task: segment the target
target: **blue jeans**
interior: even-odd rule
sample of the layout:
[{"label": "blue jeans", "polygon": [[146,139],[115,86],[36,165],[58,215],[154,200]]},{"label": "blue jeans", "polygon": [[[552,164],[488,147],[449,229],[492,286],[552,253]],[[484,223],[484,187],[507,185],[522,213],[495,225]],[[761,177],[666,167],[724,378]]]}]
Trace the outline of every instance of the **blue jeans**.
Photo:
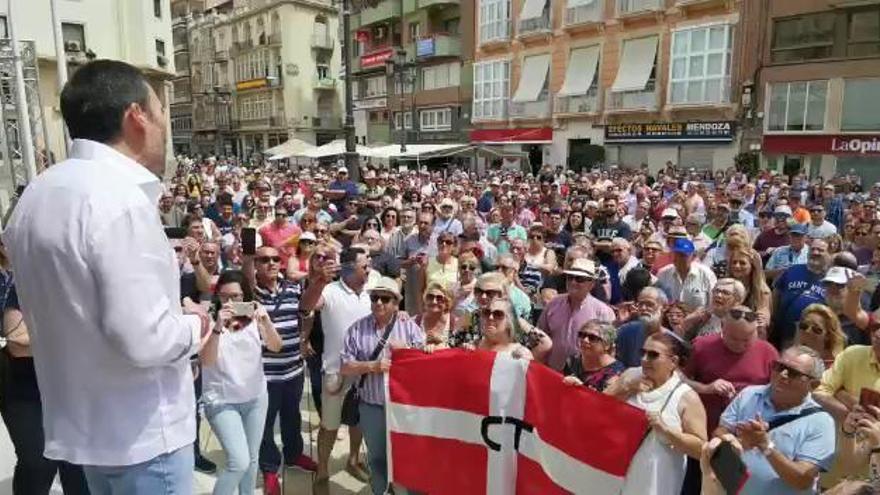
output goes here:
[{"label": "blue jeans", "polygon": [[187,445],[172,452],[161,455],[139,464],[126,466],[82,466],[92,495],[187,495],[193,492],[193,478],[194,450],[192,445]]},{"label": "blue jeans", "polygon": [[271,472],[276,473],[280,470],[282,461],[281,455],[274,439],[274,426],[276,418],[280,416],[280,427],[283,446],[283,454],[285,463],[290,463],[303,453],[303,441],[301,431],[300,401],[302,397],[304,382],[304,373],[284,382],[271,382],[267,383],[268,397],[268,405],[259,456],[259,464],[261,472]]},{"label": "blue jeans", "polygon": [[371,490],[374,495],[381,495],[386,492],[388,485],[387,460],[386,429],[385,411],[383,406],[374,405],[361,402],[359,405],[360,421],[359,425],[368,449],[367,456],[367,462],[371,473],[370,480]]},{"label": "blue jeans", "polygon": [[253,493],[255,489],[259,450],[268,402],[268,395],[264,392],[258,398],[248,402],[237,404],[219,404],[215,405],[205,404],[205,414],[226,455],[226,463],[220,472],[213,490],[214,495],[234,494],[237,488],[240,495],[248,495]]}]

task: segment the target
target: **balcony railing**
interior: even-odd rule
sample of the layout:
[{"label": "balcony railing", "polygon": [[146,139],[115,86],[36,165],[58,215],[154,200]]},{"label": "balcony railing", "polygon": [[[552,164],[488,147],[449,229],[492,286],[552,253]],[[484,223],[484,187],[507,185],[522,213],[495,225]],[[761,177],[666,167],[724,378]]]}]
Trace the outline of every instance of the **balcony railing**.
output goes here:
[{"label": "balcony railing", "polygon": [[596,0],[590,4],[573,7],[567,7],[565,11],[565,27],[572,26],[599,23],[603,21],[603,11],[604,1]]},{"label": "balcony railing", "polygon": [[526,19],[519,21],[519,29],[518,33],[520,36],[548,32],[552,30],[549,9],[545,9],[542,15],[538,17]]},{"label": "balcony railing", "polygon": [[618,16],[628,16],[660,10],[662,7],[661,0],[616,0]]},{"label": "balcony railing", "polygon": [[286,125],[283,113],[275,116],[249,119],[240,119],[233,122],[233,126],[238,128],[245,127],[282,127]]},{"label": "balcony railing", "polygon": [[268,44],[273,45],[278,45],[282,43],[282,36],[280,32],[275,33],[271,34],[268,37]]},{"label": "balcony railing", "polygon": [[457,35],[452,35],[438,33],[419,39],[415,45],[411,44],[407,49],[407,53],[415,55],[417,58],[440,57],[461,56],[462,51],[461,46],[461,37]]},{"label": "balcony railing", "polygon": [[368,7],[363,9],[360,13],[360,25],[365,26],[388,20],[401,15],[401,9],[398,1],[382,1],[375,7]]},{"label": "balcony railing", "polygon": [[314,48],[329,50],[333,50],[335,40],[329,34],[325,33],[313,33],[311,42],[311,46]]},{"label": "balcony railing", "polygon": [[512,21],[508,20],[503,21],[498,21],[480,27],[479,34],[479,43],[481,44],[504,43],[509,41],[512,33]]},{"label": "balcony railing", "polygon": [[313,128],[320,129],[337,129],[341,128],[341,117],[330,114],[322,114],[312,118],[312,124]]},{"label": "balcony railing", "polygon": [[313,88],[317,90],[335,90],[337,83],[337,79],[330,77],[323,77],[316,75],[313,78]]},{"label": "balcony railing", "polygon": [[[722,78],[713,80],[706,81],[702,83],[692,82],[689,84],[703,84],[703,95],[691,95],[686,85],[677,90],[678,86],[674,83],[670,84],[670,91],[666,105],[672,107],[703,106],[712,106],[725,105],[730,103],[730,77],[728,76]],[[714,87],[711,91],[708,89],[710,85]],[[694,99],[687,99],[692,96]]]},{"label": "balcony railing", "polygon": [[644,90],[615,92],[609,89],[606,93],[605,106],[607,111],[627,111],[631,110],[646,111],[654,111],[658,109],[659,105],[659,92],[657,91],[656,82],[652,80],[647,83]]},{"label": "balcony railing", "polygon": [[583,95],[560,95],[556,97],[555,108],[555,113],[562,114],[584,114],[597,113],[599,110],[599,90],[594,86],[589,89],[587,93]]},{"label": "balcony railing", "polygon": [[221,61],[222,60],[228,60],[228,51],[226,50],[216,50],[214,56],[215,60]]},{"label": "balcony railing", "polygon": [[548,93],[542,93],[536,101],[528,102],[510,102],[509,107],[509,118],[532,119],[548,118],[551,114],[550,99]]}]

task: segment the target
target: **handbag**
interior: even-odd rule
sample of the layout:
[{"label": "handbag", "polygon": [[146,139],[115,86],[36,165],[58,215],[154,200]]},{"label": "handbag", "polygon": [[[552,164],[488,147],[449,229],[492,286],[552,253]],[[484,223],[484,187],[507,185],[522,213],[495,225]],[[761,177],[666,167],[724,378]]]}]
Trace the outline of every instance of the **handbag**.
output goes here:
[{"label": "handbag", "polygon": [[[348,390],[343,400],[342,411],[342,423],[348,426],[356,426],[359,422],[359,390],[363,385],[366,379],[366,374],[360,376],[356,384]],[[386,345],[391,332],[397,320],[397,312],[386,327],[381,338],[372,352],[368,361],[375,361],[383,351]]]}]

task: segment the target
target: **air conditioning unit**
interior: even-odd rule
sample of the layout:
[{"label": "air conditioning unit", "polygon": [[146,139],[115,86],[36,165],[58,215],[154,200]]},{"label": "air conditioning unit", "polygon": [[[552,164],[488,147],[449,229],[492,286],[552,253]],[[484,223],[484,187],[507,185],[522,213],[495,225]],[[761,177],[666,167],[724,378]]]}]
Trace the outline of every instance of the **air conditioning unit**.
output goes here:
[{"label": "air conditioning unit", "polygon": [[64,48],[65,52],[81,52],[82,48],[79,42],[77,41],[68,41],[64,43]]},{"label": "air conditioning unit", "polygon": [[168,64],[168,59],[164,56],[161,55],[157,56],[157,64],[161,67],[166,67]]}]

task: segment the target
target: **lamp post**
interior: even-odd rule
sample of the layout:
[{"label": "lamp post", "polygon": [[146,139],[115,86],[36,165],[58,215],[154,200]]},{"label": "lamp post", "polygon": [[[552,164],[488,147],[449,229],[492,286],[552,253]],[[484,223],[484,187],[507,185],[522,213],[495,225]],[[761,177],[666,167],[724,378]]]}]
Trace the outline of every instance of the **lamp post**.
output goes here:
[{"label": "lamp post", "polygon": [[[411,88],[409,92],[414,92],[414,86],[416,77],[412,70],[417,66],[414,62],[408,62],[406,58],[407,54],[406,50],[402,49],[397,49],[393,57],[386,60],[386,70],[392,79],[401,112],[401,138],[400,149],[401,153],[406,153],[407,135],[408,132],[405,120],[407,112],[407,107],[405,103],[405,93],[407,93],[407,87]],[[415,121],[414,109],[410,109],[411,121],[411,128],[415,127]]]},{"label": "lamp post", "polygon": [[345,152],[344,157],[345,165],[349,172],[349,177],[357,183],[360,179],[359,157],[356,151],[355,130],[353,112],[352,77],[351,63],[352,57],[351,45],[352,45],[350,18],[351,12],[351,0],[342,0],[343,34],[343,41],[342,52],[344,68],[344,94],[345,114],[343,127],[345,139]]}]

